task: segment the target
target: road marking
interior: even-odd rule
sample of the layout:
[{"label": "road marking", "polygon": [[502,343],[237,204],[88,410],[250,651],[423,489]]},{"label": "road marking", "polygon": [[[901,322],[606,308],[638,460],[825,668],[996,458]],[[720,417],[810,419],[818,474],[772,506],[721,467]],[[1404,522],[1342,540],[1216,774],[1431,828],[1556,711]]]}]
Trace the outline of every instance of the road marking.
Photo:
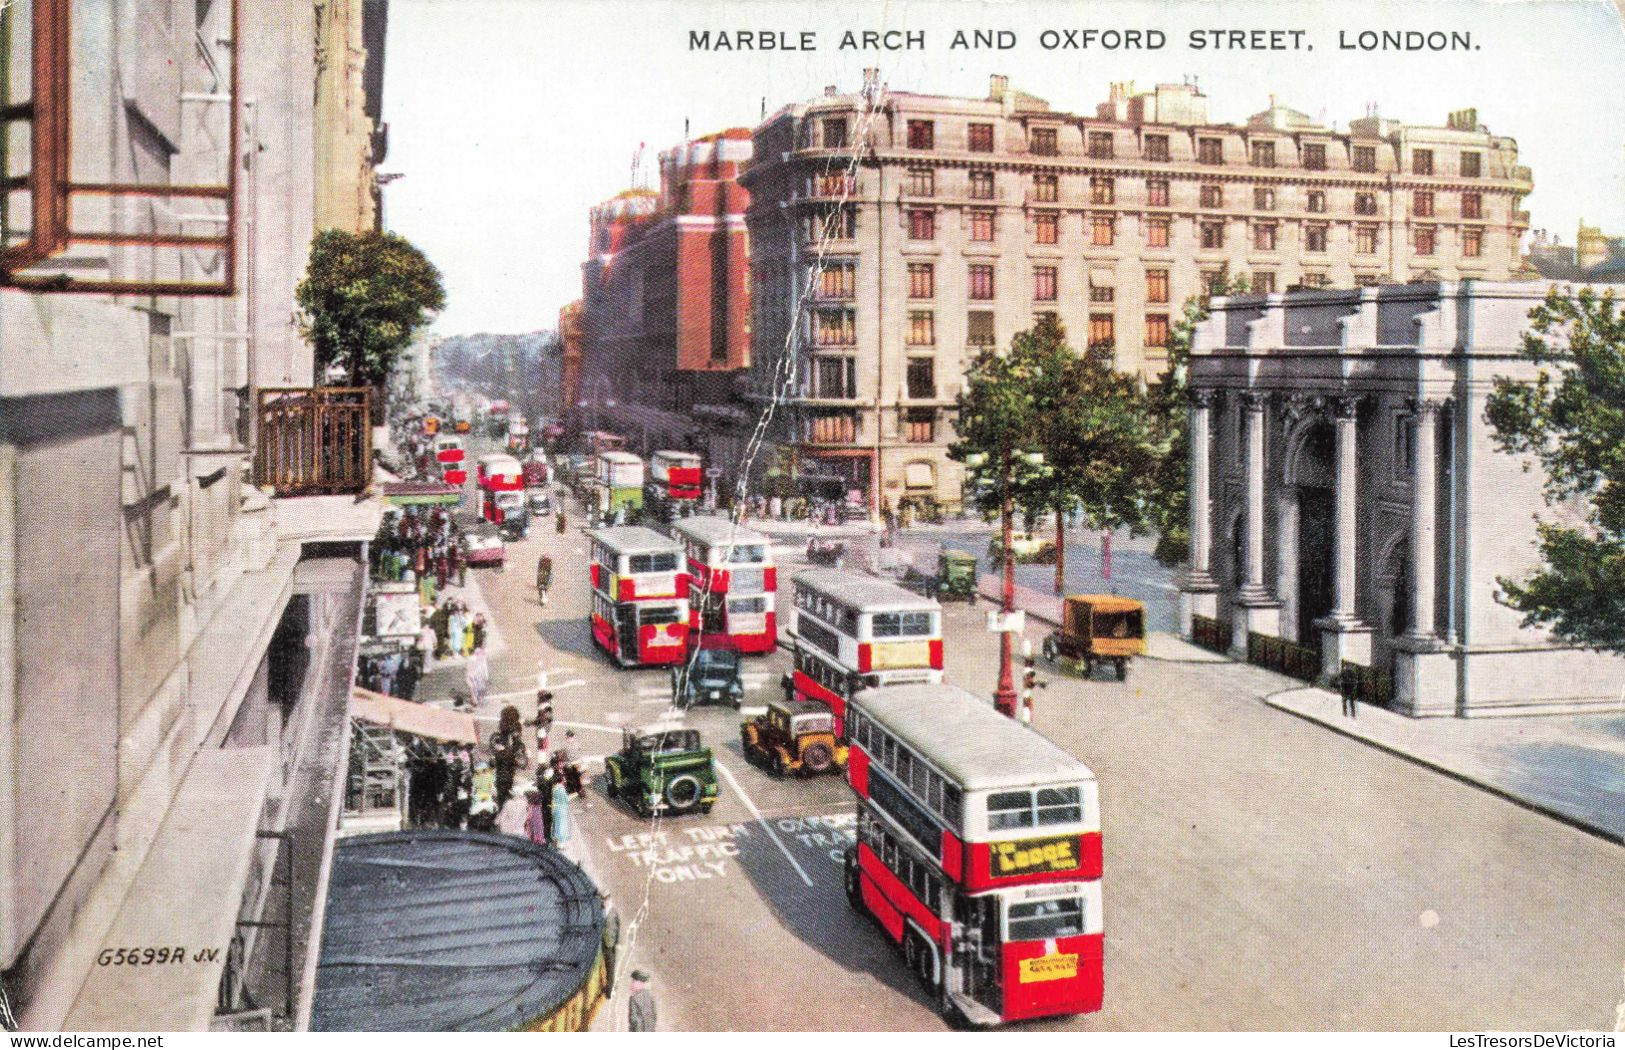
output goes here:
[{"label": "road marking", "polygon": [[814,885],[811,879],[777,834],[770,823],[766,820],[732,773],[724,763],[718,760],[715,764],[717,770],[726,778],[734,792],[738,795],[757,822],[767,833],[809,888]]},{"label": "road marking", "polygon": [[588,683],[583,679],[574,679],[553,685],[547,688],[558,689],[583,686]]},{"label": "road marking", "polygon": [[647,686],[638,688],[637,696],[646,697],[660,696],[669,698],[671,690],[669,686],[665,687]]},{"label": "road marking", "polygon": [[639,700],[640,706],[651,706],[665,704],[669,704],[670,700],[669,696],[663,696],[650,699]]},{"label": "road marking", "polygon": [[586,729],[612,733],[619,735],[623,727],[590,723],[563,721],[555,721],[554,725],[572,729]]},{"label": "road marking", "polygon": [[752,706],[742,707],[737,710],[739,714],[746,717],[753,717],[765,714],[768,708],[765,706]]},{"label": "road marking", "polygon": [[767,682],[770,676],[768,673],[753,673],[742,675],[742,681],[748,687],[757,687]]},{"label": "road marking", "polygon": [[535,690],[509,692],[494,694],[487,694],[484,698],[485,701],[500,701],[524,698],[534,698],[536,694]]}]

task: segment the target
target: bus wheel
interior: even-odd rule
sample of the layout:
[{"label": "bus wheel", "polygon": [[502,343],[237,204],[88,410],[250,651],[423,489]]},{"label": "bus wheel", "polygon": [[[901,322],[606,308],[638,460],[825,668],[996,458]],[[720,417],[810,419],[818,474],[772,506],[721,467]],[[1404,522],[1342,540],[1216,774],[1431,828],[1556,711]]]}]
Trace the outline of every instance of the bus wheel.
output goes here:
[{"label": "bus wheel", "polygon": [[863,911],[861,888],[861,877],[855,855],[850,851],[845,855],[844,872],[844,884],[846,896],[850,906],[859,911]]},{"label": "bus wheel", "polygon": [[1128,665],[1126,660],[1118,660],[1116,663],[1116,673],[1117,679],[1121,682],[1126,681],[1128,670]]},{"label": "bus wheel", "polygon": [[928,988],[934,987],[934,980],[931,954],[920,935],[911,930],[906,932],[903,947],[906,964]]}]

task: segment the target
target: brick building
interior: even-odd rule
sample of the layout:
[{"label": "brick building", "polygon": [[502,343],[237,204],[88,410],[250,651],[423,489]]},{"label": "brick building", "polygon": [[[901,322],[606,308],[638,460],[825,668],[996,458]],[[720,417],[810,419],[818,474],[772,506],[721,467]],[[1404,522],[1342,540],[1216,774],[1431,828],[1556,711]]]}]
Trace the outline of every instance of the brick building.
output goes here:
[{"label": "brick building", "polygon": [[697,427],[690,410],[696,405],[725,405],[733,400],[736,382],[749,360],[748,255],[744,217],[749,197],[736,178],[751,154],[750,131],[735,128],[687,142],[660,155],[660,191],[631,189],[592,209],[589,254],[583,269],[578,420],[595,428],[619,429],[647,452],[656,447],[698,447],[709,436]]},{"label": "brick building", "polygon": [[1004,345],[1043,312],[1058,314],[1075,344],[1110,351],[1121,368],[1156,375],[1164,366],[1167,335],[1187,299],[1226,277],[1245,274],[1257,290],[1366,285],[1413,280],[1506,279],[1519,268],[1518,241],[1529,221],[1520,200],[1533,186],[1511,139],[1489,134],[1470,110],[1452,115],[1446,127],[1420,127],[1367,115],[1340,132],[1274,103],[1241,125],[1210,123],[1206,98],[1191,84],[1160,85],[1144,94],[1118,84],[1093,116],[1060,112],[995,76],[985,100],[888,91],[871,75],[863,90],[786,106],[756,128],[753,163],[745,175],[753,273],[753,392],[766,396],[786,348],[798,356],[792,404],[778,438],[795,449],[803,471],[835,473],[866,493],[873,507],[910,496],[959,503],[962,473],[946,456],[951,408],[966,363],[982,345]]}]

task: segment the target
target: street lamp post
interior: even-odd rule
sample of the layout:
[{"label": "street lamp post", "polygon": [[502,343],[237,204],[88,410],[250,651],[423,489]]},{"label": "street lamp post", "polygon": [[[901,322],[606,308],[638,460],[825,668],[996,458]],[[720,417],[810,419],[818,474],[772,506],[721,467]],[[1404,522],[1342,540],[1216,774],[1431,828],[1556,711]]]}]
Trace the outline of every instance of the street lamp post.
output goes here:
[{"label": "street lamp post", "polygon": [[[1001,545],[1002,571],[1000,665],[998,684],[994,696],[994,707],[1001,713],[1013,719],[1018,717],[1018,695],[1014,681],[1014,644],[1011,618],[1014,612],[1014,572],[1013,533],[1014,505],[1012,468],[1017,457],[1030,468],[1042,469],[1043,457],[1041,453],[1024,453],[1005,444],[1000,451]],[[973,453],[964,460],[968,468],[976,470],[986,466],[987,458],[984,453]]]}]

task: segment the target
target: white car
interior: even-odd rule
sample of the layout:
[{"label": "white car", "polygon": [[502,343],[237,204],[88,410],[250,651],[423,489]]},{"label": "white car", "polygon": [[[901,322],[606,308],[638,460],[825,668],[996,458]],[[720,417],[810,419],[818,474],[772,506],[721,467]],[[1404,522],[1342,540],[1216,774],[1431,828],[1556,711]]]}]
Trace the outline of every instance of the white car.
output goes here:
[{"label": "white car", "polygon": [[550,496],[545,488],[530,489],[527,495],[527,505],[530,514],[534,516],[544,516],[552,512]]}]

